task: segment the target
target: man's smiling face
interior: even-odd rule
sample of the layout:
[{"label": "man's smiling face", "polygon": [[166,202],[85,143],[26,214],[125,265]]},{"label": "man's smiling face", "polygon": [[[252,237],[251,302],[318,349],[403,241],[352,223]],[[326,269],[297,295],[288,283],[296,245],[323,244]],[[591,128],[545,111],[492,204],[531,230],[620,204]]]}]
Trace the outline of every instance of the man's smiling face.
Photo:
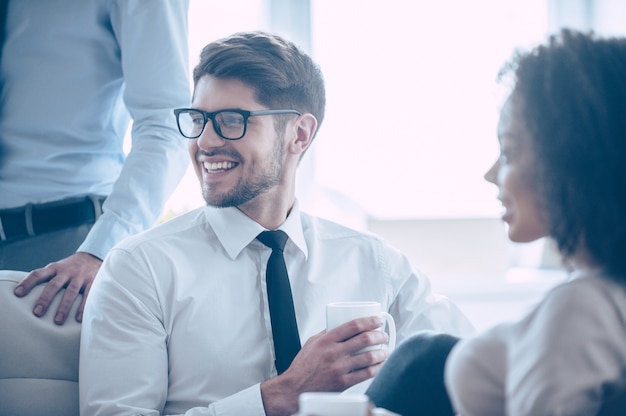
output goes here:
[{"label": "man's smiling face", "polygon": [[[253,116],[249,118],[245,136],[238,140],[225,140],[216,133],[209,119],[201,136],[194,140],[190,140],[189,151],[194,168],[202,187],[203,197],[208,205],[219,207],[240,206],[252,200],[261,194],[269,192],[281,183],[285,153],[283,135],[275,131],[274,116]],[[217,79],[205,74],[198,82],[195,89],[192,107],[210,112],[226,109],[239,109],[251,111],[268,109],[255,101],[253,89],[239,80],[233,79]]]}]

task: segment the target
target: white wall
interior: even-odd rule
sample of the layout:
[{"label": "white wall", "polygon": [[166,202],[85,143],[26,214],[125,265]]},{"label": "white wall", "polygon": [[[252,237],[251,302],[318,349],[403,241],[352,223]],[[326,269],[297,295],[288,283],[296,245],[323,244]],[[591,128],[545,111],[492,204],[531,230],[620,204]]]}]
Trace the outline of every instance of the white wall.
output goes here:
[{"label": "white wall", "polygon": [[407,254],[413,264],[429,276],[435,290],[453,299],[465,312],[479,329],[485,329],[499,322],[519,318],[542,297],[545,292],[555,284],[566,278],[553,247],[542,240],[531,244],[513,244],[507,239],[505,226],[497,219],[474,218],[466,219],[457,218],[432,220],[369,220],[367,229],[382,236],[393,245]]}]

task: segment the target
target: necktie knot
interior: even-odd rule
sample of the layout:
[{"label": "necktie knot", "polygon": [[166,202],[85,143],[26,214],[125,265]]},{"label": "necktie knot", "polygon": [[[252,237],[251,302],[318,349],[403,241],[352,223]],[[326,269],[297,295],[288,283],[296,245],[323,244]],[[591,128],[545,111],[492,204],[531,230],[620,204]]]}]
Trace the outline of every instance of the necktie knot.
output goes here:
[{"label": "necktie knot", "polygon": [[286,243],[288,239],[287,235],[284,231],[280,230],[276,230],[272,231],[264,231],[260,233],[256,238],[265,245],[273,250],[278,250],[282,252]]}]

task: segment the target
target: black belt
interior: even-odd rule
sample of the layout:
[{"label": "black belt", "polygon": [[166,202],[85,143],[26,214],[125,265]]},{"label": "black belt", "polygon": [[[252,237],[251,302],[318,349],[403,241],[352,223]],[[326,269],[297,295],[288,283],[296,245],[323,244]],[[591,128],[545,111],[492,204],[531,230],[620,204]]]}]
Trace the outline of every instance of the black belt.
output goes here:
[{"label": "black belt", "polygon": [[95,222],[102,212],[102,206],[105,196],[91,196],[73,198],[42,204],[30,204],[22,207],[0,210],[0,241],[34,236],[48,232]]}]

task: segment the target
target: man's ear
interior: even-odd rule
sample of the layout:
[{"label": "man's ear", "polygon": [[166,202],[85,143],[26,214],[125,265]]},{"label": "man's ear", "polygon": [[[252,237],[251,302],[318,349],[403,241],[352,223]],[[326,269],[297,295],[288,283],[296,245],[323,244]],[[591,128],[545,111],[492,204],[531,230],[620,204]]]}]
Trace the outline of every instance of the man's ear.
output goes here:
[{"label": "man's ear", "polygon": [[315,116],[309,113],[305,113],[297,118],[294,128],[296,133],[293,139],[288,143],[289,151],[296,154],[302,154],[310,145],[314,137],[318,124]]}]

